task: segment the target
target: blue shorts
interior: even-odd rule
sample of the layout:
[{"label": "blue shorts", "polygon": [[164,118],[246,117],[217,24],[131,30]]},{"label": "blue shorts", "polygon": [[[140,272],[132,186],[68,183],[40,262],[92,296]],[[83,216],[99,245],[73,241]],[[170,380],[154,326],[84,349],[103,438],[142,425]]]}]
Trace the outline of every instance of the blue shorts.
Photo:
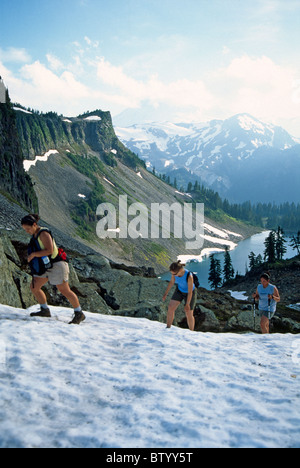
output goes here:
[{"label": "blue shorts", "polygon": [[269,311],[271,312],[267,311],[264,311],[260,310],[259,312],[261,317],[263,317],[263,316],[271,320],[274,316],[276,312],[275,310],[275,312]]}]

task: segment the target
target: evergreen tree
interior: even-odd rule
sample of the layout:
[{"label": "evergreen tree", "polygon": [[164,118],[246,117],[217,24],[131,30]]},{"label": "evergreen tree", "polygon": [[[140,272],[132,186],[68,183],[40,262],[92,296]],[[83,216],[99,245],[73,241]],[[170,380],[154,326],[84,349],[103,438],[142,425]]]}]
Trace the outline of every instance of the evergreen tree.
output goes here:
[{"label": "evergreen tree", "polygon": [[224,260],[223,275],[224,283],[234,278],[234,269],[232,265],[232,262],[231,257],[229,252],[229,248],[227,245],[225,248]]},{"label": "evergreen tree", "polygon": [[251,251],[248,257],[249,259],[249,267],[251,271],[254,267],[255,269],[256,263],[256,257],[254,252],[252,251]]},{"label": "evergreen tree", "polygon": [[191,193],[193,189],[193,187],[192,182],[189,182],[187,188],[187,193]]},{"label": "evergreen tree", "polygon": [[210,264],[209,277],[208,279],[210,284],[212,288],[216,288],[220,286],[222,284],[221,269],[221,265],[220,260],[216,260],[213,254],[210,257]]},{"label": "evergreen tree", "polygon": [[260,253],[256,258],[256,266],[258,266],[262,265],[263,261],[262,255]]},{"label": "evergreen tree", "polygon": [[297,254],[300,255],[300,231],[298,231],[297,235],[292,237],[291,240],[290,246],[293,247],[294,250],[297,250]]},{"label": "evergreen tree", "polygon": [[253,251],[249,254],[248,259],[249,257],[249,266],[250,270],[251,270],[256,267],[260,266],[263,262],[263,260],[261,254],[260,254],[256,257],[254,252]]},{"label": "evergreen tree", "polygon": [[274,263],[276,260],[276,241],[275,232],[273,231],[271,231],[269,235],[266,239],[264,243],[264,244],[266,248],[264,252],[264,260],[270,263]]},{"label": "evergreen tree", "polygon": [[275,243],[276,249],[276,256],[278,260],[282,260],[284,255],[285,254],[287,250],[285,246],[286,241],[284,238],[284,232],[283,230],[279,225],[275,234],[276,238],[276,245]]}]

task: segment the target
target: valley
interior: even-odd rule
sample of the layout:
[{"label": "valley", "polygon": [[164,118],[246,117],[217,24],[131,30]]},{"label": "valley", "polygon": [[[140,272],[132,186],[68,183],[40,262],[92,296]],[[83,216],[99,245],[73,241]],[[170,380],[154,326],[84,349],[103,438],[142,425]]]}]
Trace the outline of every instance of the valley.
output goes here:
[{"label": "valley", "polygon": [[[25,154],[24,167],[33,182],[39,203],[39,211],[43,220],[117,263],[150,267],[159,273],[164,272],[179,254],[185,254],[186,237],[176,238],[171,220],[171,232],[167,239],[162,236],[156,239],[146,238],[131,239],[115,238],[99,239],[96,234],[96,226],[99,219],[96,214],[98,205],[105,202],[119,207],[119,196],[127,196],[128,204],[137,203],[145,205],[150,210],[152,203],[182,206],[186,203],[191,203],[191,197],[168,185],[146,169],[144,162],[122,144],[116,136],[109,113],[100,111],[96,111],[73,118],[60,117],[53,113],[41,115],[15,108],[19,133],[21,137],[21,145]],[[228,217],[220,222],[208,219],[206,223],[223,232],[224,236],[208,236],[210,230],[206,230],[203,248],[224,247],[227,241],[235,243],[259,230]],[[195,222],[195,211],[188,222],[192,226]],[[199,250],[188,250],[189,254],[199,255]],[[225,229],[232,234],[225,233]]]}]

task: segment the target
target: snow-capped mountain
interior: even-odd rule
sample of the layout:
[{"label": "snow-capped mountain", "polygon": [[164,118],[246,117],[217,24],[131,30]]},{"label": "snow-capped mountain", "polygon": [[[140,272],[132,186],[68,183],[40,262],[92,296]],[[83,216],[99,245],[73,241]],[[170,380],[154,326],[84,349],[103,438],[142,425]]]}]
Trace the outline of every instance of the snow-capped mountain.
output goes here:
[{"label": "snow-capped mountain", "polygon": [[[254,175],[256,170],[260,178],[260,169],[265,174],[271,174],[275,166],[279,164],[287,164],[300,173],[300,160],[299,141],[294,138],[282,128],[270,124],[266,124],[247,114],[240,114],[225,120],[215,120],[201,124],[189,123],[185,124],[161,123],[154,123],[135,125],[125,128],[116,127],[116,133],[123,143],[146,161],[149,168],[154,167],[159,172],[169,174],[175,177],[184,185],[188,182],[201,179],[205,184],[219,191],[222,195],[237,201],[243,201],[249,197],[253,199],[253,195],[246,190],[242,193],[236,190],[236,185],[243,181],[242,188],[247,188],[249,172]],[[287,201],[292,197],[296,201],[293,194],[286,193]],[[297,155],[293,154],[297,148]]]}]

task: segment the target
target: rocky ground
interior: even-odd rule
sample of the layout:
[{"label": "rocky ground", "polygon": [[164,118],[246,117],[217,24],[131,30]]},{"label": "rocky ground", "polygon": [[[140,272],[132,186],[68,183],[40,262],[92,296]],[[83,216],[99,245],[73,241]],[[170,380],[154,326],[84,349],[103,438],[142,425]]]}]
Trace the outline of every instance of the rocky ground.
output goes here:
[{"label": "rocky ground", "polygon": [[[142,317],[165,323],[166,319],[168,301],[172,294],[164,304],[162,300],[167,284],[154,276],[153,271],[141,268],[131,268],[121,269],[99,254],[88,252],[68,251],[70,259],[70,283],[72,288],[78,295],[83,309],[96,313],[135,317]],[[26,263],[26,252],[27,236],[20,231],[8,231],[0,230],[0,303],[20,308],[27,308],[35,304],[35,300],[30,291],[30,284],[31,280]],[[252,304],[234,299],[229,293],[222,291],[208,291],[199,287],[197,306],[195,310],[196,326],[196,331],[223,332],[241,332],[254,330],[254,324]],[[300,333],[300,312],[291,310],[281,305],[278,316],[273,321],[273,332],[285,332]],[[47,285],[45,289],[49,305],[55,305],[68,306],[67,301],[60,295],[55,287]],[[174,324],[183,327],[187,327],[184,311],[182,305],[177,313]],[[259,321],[257,317],[255,326],[255,330],[259,332]]]},{"label": "rocky ground", "polygon": [[[58,245],[63,245],[70,259],[70,286],[78,294],[83,309],[96,313],[147,318],[165,323],[169,298],[164,304],[162,300],[167,284],[156,277],[154,268],[132,267],[115,263],[58,230],[50,226]],[[1,208],[0,213],[0,303],[20,308],[27,308],[35,304],[35,300],[30,291],[31,278],[26,259],[26,254],[29,237],[20,227],[20,220],[25,213],[19,206],[13,205],[6,199],[0,195]],[[243,291],[250,297],[259,281],[260,270],[252,272],[217,291],[209,291],[199,287],[197,305],[195,313],[197,331],[227,332],[242,332],[254,329],[254,321],[251,302],[239,301],[231,297],[227,290]],[[283,301],[278,305],[278,314],[273,321],[273,332],[300,333],[300,311],[289,309],[287,305],[300,303],[300,258],[296,257],[271,268],[272,281],[279,289]],[[49,305],[69,306],[66,300],[60,295],[55,287],[49,285],[45,287]],[[175,325],[187,327],[183,306],[181,306],[176,314]],[[259,322],[258,317],[255,323],[255,330],[259,331]]]}]

